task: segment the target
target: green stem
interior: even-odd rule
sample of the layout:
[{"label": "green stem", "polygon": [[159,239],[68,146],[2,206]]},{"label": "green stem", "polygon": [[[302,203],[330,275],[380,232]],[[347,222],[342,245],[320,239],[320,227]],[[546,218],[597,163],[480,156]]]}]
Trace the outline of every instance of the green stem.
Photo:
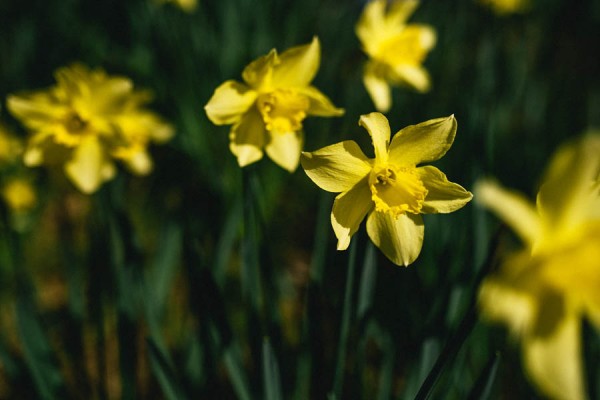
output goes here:
[{"label": "green stem", "polygon": [[336,399],[341,399],[346,359],[346,350],[350,325],[352,305],[352,292],[354,284],[354,279],[356,267],[356,243],[358,238],[356,236],[350,245],[350,252],[348,260],[348,274],[346,282],[342,320],[340,339],[338,348],[336,368],[334,380],[333,393]]}]

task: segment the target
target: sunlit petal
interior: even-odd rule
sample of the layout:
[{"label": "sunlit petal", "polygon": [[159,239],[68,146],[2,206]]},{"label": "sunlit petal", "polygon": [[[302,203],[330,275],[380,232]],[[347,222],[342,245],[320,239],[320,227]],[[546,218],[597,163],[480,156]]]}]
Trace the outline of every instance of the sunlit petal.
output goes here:
[{"label": "sunlit petal", "polygon": [[414,125],[409,126],[401,130],[394,136],[390,145],[389,152],[390,161],[399,166],[414,166],[420,163],[434,161],[442,157],[450,148],[454,140],[457,129],[457,122],[453,115],[448,117],[433,119]]},{"label": "sunlit petal", "polygon": [[332,192],[343,192],[348,190],[369,174],[371,167],[368,160],[359,147],[354,141],[346,141],[328,146],[313,152],[302,152],[301,163],[306,173],[318,186],[324,190]]},{"label": "sunlit petal", "polygon": [[390,128],[388,120],[383,114],[376,112],[360,116],[359,124],[365,128],[371,136],[375,152],[375,157],[376,163],[386,163],[388,159],[388,149],[390,138]]},{"label": "sunlit petal", "polygon": [[574,228],[593,215],[597,215],[600,196],[600,135],[593,135],[589,134],[578,141],[566,144],[557,151],[550,164],[537,197],[537,205],[541,216],[548,225],[548,229],[557,230]]},{"label": "sunlit petal", "polygon": [[273,87],[301,87],[308,86],[315,76],[318,70],[320,62],[320,44],[318,38],[315,36],[310,44],[293,47],[283,52],[279,57],[280,62],[273,68],[272,83]]},{"label": "sunlit petal", "polygon": [[416,260],[422,248],[424,233],[424,228],[422,217],[418,214],[405,213],[401,214],[395,218],[388,213],[378,212],[372,212],[367,219],[367,231],[369,236],[373,242],[394,264],[399,265],[407,266]]},{"label": "sunlit petal", "polygon": [[416,171],[428,192],[422,207],[422,213],[447,213],[455,211],[461,208],[472,199],[473,195],[458,184],[448,181],[445,174],[435,167],[431,166],[418,167]]},{"label": "sunlit petal", "polygon": [[261,159],[263,155],[262,149],[266,142],[266,132],[263,121],[257,110],[253,108],[247,113],[244,116],[239,123],[232,128],[230,135],[230,148],[232,152],[237,158],[238,164],[243,167]]},{"label": "sunlit petal", "polygon": [[520,194],[503,188],[493,181],[489,180],[483,180],[476,183],[474,191],[475,193],[475,201],[483,205],[494,213],[517,233],[525,243],[532,246],[539,237],[541,230],[540,220],[532,204]]},{"label": "sunlit petal", "polygon": [[524,354],[524,361],[527,372],[544,394],[552,398],[566,400],[582,400],[586,398],[584,390],[581,345],[581,323],[576,315],[559,310],[547,310],[547,312],[559,313],[560,320],[555,323],[550,331],[539,334],[533,333],[524,337],[522,345]]},{"label": "sunlit petal", "polygon": [[391,107],[391,90],[383,70],[387,68],[387,67],[376,62],[368,62],[365,66],[363,77],[363,82],[367,91],[375,105],[376,109],[381,112],[387,112]]},{"label": "sunlit petal", "polygon": [[243,114],[253,105],[257,97],[257,93],[245,85],[235,81],[231,80],[225,82],[216,89],[213,95],[205,107],[206,112],[208,117],[214,124],[219,125],[232,124],[238,122]]},{"label": "sunlit petal", "polygon": [[279,58],[275,49],[272,49],[268,54],[253,61],[245,67],[242,73],[243,80],[253,89],[259,89],[263,87],[270,87],[272,81],[273,69],[275,64],[279,62]]},{"label": "sunlit petal", "polygon": [[67,175],[80,190],[87,194],[92,193],[97,190],[104,180],[104,168],[106,168],[106,164],[110,164],[103,149],[98,137],[90,135],[82,139],[81,143],[73,152],[72,159],[65,164],[65,171]]},{"label": "sunlit petal", "polygon": [[300,93],[308,97],[310,104],[307,113],[308,115],[323,116],[340,116],[344,114],[344,109],[338,108],[331,102],[327,96],[326,96],[313,86],[309,86],[305,87],[296,89]]},{"label": "sunlit petal", "polygon": [[288,171],[291,172],[295,171],[298,165],[303,144],[303,131],[292,132],[294,131],[282,133],[276,132],[271,132],[270,137],[265,149],[269,157],[277,164]]},{"label": "sunlit petal", "polygon": [[349,246],[352,235],[356,232],[365,216],[372,208],[371,193],[369,189],[366,176],[352,188],[348,191],[337,196],[334,202],[331,217],[331,223],[338,241],[337,250],[346,250]]}]

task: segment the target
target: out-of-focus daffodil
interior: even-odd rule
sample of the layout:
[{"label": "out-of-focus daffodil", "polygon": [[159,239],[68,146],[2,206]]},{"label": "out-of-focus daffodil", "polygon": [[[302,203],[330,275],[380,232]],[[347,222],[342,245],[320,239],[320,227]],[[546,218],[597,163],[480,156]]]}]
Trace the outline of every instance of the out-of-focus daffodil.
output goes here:
[{"label": "out-of-focus daffodil", "polygon": [[524,12],[528,10],[530,5],[530,0],[477,0],[481,3],[489,7],[498,15],[505,15]]},{"label": "out-of-focus daffodil", "polygon": [[45,90],[9,96],[7,102],[9,110],[32,132],[23,159],[26,165],[56,164],[62,165],[67,176],[79,190],[88,194],[96,191],[102,183],[112,178],[115,173],[114,158],[122,161],[133,173],[142,175],[151,172],[152,163],[147,150],[150,141],[163,142],[172,137],[173,129],[156,115],[142,107],[152,99],[148,92],[134,90],[132,82],[128,78],[108,75],[102,70],[91,70],[80,64],[58,69],[55,75],[58,84]]},{"label": "out-of-focus daffodil", "polygon": [[302,122],[307,115],[326,116],[338,116],[343,114],[343,110],[335,107],[326,96],[310,84],[318,70],[320,62],[320,45],[316,36],[310,44],[291,48],[279,55],[275,49],[251,63],[244,69],[242,76],[245,83],[229,80],[219,86],[205,107],[208,118],[217,125],[233,125],[230,132],[230,149],[237,158],[238,163],[242,168],[263,158],[263,148],[271,159],[281,167],[291,172],[297,168],[303,141]]},{"label": "out-of-focus daffodil", "polygon": [[12,178],[2,186],[1,193],[4,200],[10,209],[16,212],[21,212],[26,211],[34,207],[37,201],[37,197],[34,189],[28,180],[21,178]]},{"label": "out-of-focus daffodil", "polygon": [[156,0],[162,3],[171,3],[175,5],[184,11],[188,13],[192,12],[196,9],[198,4],[197,0]]},{"label": "out-of-focus daffodil", "polygon": [[484,317],[507,324],[511,332],[521,343],[524,364],[529,377],[545,395],[555,399],[576,400],[585,398],[581,342],[581,319],[585,316],[600,329],[600,134],[590,134],[579,141],[561,147],[551,162],[538,194],[535,206],[519,194],[505,189],[489,180],[478,183],[475,193],[478,200],[508,224],[525,243],[524,249],[506,258],[498,272],[484,281],[479,294],[481,312]]},{"label": "out-of-focus daffodil", "polygon": [[360,116],[359,124],[369,132],[375,149],[375,159],[368,159],[354,141],[344,141],[313,152],[303,152],[301,162],[306,173],[320,188],[332,192],[342,192],[335,198],[331,216],[332,225],[338,241],[337,250],[346,250],[361,221],[367,216],[367,231],[370,238],[394,264],[407,266],[418,257],[422,246],[424,229],[421,213],[449,213],[462,207],[471,200],[472,194],[456,183],[449,182],[444,174],[437,167],[417,165],[439,159],[448,151],[454,141],[457,125],[454,116],[431,120],[399,130],[390,143],[390,126],[385,116],[377,112]]},{"label": "out-of-focus daffodil", "polygon": [[436,42],[436,32],[431,26],[420,24],[407,24],[406,22],[419,4],[419,0],[397,0],[389,2],[385,0],[373,0],[367,4],[356,27],[356,33],[362,45],[363,49],[370,59],[366,64],[364,68],[363,82],[378,111],[385,112],[391,108],[391,92],[390,85],[406,85],[420,92],[427,92],[431,85],[429,74],[422,64],[429,51],[433,48]]}]

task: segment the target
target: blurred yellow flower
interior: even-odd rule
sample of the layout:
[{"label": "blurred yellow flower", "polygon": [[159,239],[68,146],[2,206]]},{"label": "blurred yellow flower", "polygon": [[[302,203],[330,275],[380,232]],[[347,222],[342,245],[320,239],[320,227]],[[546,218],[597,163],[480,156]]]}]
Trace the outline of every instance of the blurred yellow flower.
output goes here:
[{"label": "blurred yellow flower", "polygon": [[20,178],[14,178],[2,185],[1,193],[4,200],[10,209],[16,212],[22,212],[31,209],[37,203],[37,197],[34,189],[28,180]]},{"label": "blurred yellow flower", "polygon": [[562,146],[552,160],[538,194],[535,206],[519,194],[502,188],[497,184],[488,180],[478,183],[475,191],[477,200],[494,212],[512,228],[524,242],[526,248],[506,258],[498,272],[484,281],[479,294],[480,307],[483,317],[506,323],[515,337],[521,341],[524,365],[530,378],[545,395],[552,398],[574,400],[586,398],[581,355],[581,319],[585,316],[600,329],[600,134],[590,134],[579,141]]},{"label": "blurred yellow flower", "polygon": [[26,165],[57,164],[62,165],[67,176],[79,190],[88,194],[97,190],[102,183],[112,178],[116,172],[113,158],[122,161],[133,173],[142,175],[151,172],[152,163],[147,150],[150,141],[163,142],[171,138],[174,129],[153,113],[142,107],[151,100],[151,95],[144,91],[135,91],[130,79],[118,76],[108,76],[102,69],[92,70],[83,65],[77,64],[59,69],[55,74],[57,84],[45,90],[8,96],[7,107],[32,133],[25,150],[24,161]]},{"label": "blurred yellow flower", "polygon": [[530,4],[530,0],[477,0],[481,3],[489,7],[498,15],[505,15],[513,13],[520,13],[525,11],[529,8]]},{"label": "blurred yellow flower", "polygon": [[20,140],[11,134],[8,130],[4,125],[0,123],[0,166],[3,166],[11,164],[21,155],[22,151],[22,144]]},{"label": "blurred yellow flower", "polygon": [[373,0],[366,5],[358,23],[356,27],[356,33],[362,45],[363,49],[370,59],[364,67],[363,82],[378,111],[387,112],[391,106],[391,98],[390,85],[406,85],[420,92],[427,92],[430,87],[430,76],[422,64],[429,51],[436,45],[436,32],[431,26],[420,24],[407,24],[406,22],[419,4],[419,0],[399,0],[391,1],[388,7],[387,0]]},{"label": "blurred yellow flower", "polygon": [[310,44],[291,48],[279,55],[275,49],[251,63],[244,69],[242,76],[245,84],[230,79],[218,87],[205,107],[208,118],[216,125],[233,125],[230,132],[230,149],[237,158],[238,163],[242,168],[263,158],[263,148],[271,159],[281,167],[291,172],[297,168],[303,143],[302,123],[307,115],[326,116],[338,116],[343,114],[343,110],[335,107],[326,96],[310,84],[318,70],[320,62],[320,45],[316,36]]},{"label": "blurred yellow flower", "polygon": [[184,11],[190,13],[194,11],[197,7],[198,3],[197,0],[157,0],[158,2],[163,3],[171,3],[177,6],[183,10]]},{"label": "blurred yellow flower", "polygon": [[335,198],[331,216],[332,225],[338,241],[337,250],[346,250],[352,237],[367,214],[367,232],[372,241],[394,264],[407,266],[417,258],[422,247],[424,228],[421,213],[449,213],[462,207],[471,200],[472,194],[456,183],[449,182],[440,170],[432,166],[417,166],[418,164],[439,159],[448,151],[454,141],[457,125],[454,116],[430,120],[417,125],[409,126],[399,131],[390,142],[390,126],[385,116],[378,112],[360,116],[359,124],[369,132],[375,149],[375,159],[368,159],[354,141],[344,141],[313,152],[303,152],[301,162],[306,173],[320,188],[332,192],[342,192]]}]

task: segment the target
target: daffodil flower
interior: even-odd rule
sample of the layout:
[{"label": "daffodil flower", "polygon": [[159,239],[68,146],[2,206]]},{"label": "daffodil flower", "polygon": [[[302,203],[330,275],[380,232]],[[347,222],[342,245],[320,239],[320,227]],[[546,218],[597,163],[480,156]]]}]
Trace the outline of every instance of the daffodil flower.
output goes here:
[{"label": "daffodil flower", "polygon": [[525,12],[529,9],[531,1],[529,0],[479,0],[480,3],[486,5],[492,9],[497,15],[501,16],[505,15]]},{"label": "daffodil flower", "polygon": [[504,260],[498,273],[487,278],[480,289],[479,300],[482,317],[507,324],[514,338],[520,341],[525,369],[530,378],[545,395],[555,399],[576,400],[585,398],[581,342],[581,319],[585,316],[600,329],[600,134],[590,135],[579,141],[565,145],[554,156],[538,193],[536,206],[520,194],[503,188],[493,181],[487,180],[478,183],[475,192],[478,200],[507,223],[524,242],[526,248],[509,256]]},{"label": "daffodil flower", "polygon": [[385,112],[391,108],[391,92],[390,85],[404,85],[412,88],[420,92],[427,92],[432,84],[428,73],[422,64],[429,51],[433,48],[436,42],[436,32],[431,26],[420,24],[407,24],[406,22],[419,4],[419,0],[396,0],[391,2],[388,8],[388,0],[373,0],[366,5],[358,23],[356,27],[356,33],[362,45],[363,50],[370,58],[364,68],[363,82],[378,111]]},{"label": "daffodil flower", "polygon": [[57,70],[55,76],[58,83],[49,89],[26,94],[10,95],[7,100],[8,108],[31,132],[24,156],[25,165],[61,164],[67,176],[78,189],[87,194],[95,192],[102,183],[112,178],[116,172],[113,159],[121,160],[133,173],[141,175],[149,173],[152,168],[152,162],[147,152],[149,142],[164,142],[172,136],[174,130],[153,113],[141,107],[152,98],[147,92],[134,91],[132,82],[124,77],[110,77],[102,70],[91,70],[79,64]]},{"label": "daffodil flower", "polygon": [[368,159],[354,141],[344,141],[313,152],[303,152],[301,162],[306,174],[322,189],[332,192],[342,192],[335,198],[331,216],[332,225],[338,241],[337,250],[344,250],[348,247],[352,236],[358,229],[361,222],[367,216],[367,232],[372,241],[394,264],[408,266],[417,258],[422,247],[424,228],[421,213],[449,213],[462,207],[472,198],[472,194],[456,183],[449,182],[444,174],[437,167],[417,165],[439,159],[448,151],[454,141],[457,124],[454,116],[431,120],[399,130],[390,143],[390,127],[386,117],[378,112],[360,116],[359,124],[369,132],[375,149],[375,159]]},{"label": "daffodil flower", "polygon": [[302,122],[308,115],[325,116],[338,116],[343,114],[343,110],[335,107],[326,96],[310,84],[318,71],[320,60],[320,46],[316,36],[310,44],[291,48],[279,55],[275,49],[249,64],[242,73],[244,84],[230,79],[219,86],[205,107],[208,118],[217,125],[233,125],[230,132],[230,148],[242,168],[263,158],[263,149],[276,164],[291,172],[297,168],[303,144]]}]

